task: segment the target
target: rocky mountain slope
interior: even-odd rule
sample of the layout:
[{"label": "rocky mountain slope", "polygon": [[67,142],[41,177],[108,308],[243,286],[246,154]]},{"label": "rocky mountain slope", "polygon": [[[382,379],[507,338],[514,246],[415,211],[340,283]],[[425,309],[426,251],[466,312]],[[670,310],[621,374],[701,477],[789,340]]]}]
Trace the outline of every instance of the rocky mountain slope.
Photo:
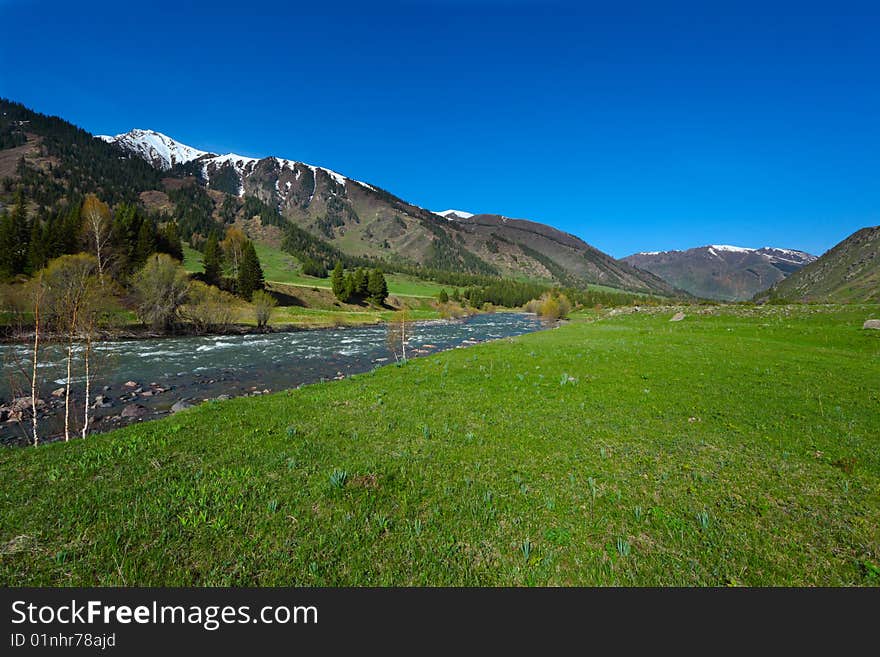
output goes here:
[{"label": "rocky mountain slope", "polygon": [[710,245],[681,251],[639,253],[625,257],[623,261],[658,276],[670,284],[702,298],[731,301],[751,299],[754,295],[767,289],[816,259],[813,255],[797,250],[770,247],[756,249],[725,245]]},{"label": "rocky mountain slope", "polygon": [[880,302],[880,226],[864,228],[854,233],[814,261],[771,288],[765,297],[796,301],[855,302]]},{"label": "rocky mountain slope", "polygon": [[535,222],[490,215],[476,215],[456,209],[435,213],[407,202],[378,187],[348,177],[326,168],[277,157],[254,158],[233,154],[218,155],[196,149],[153,131],[136,130],[113,137],[101,137],[127,153],[142,158],[170,176],[195,176],[209,189],[239,197],[252,196],[277,209],[285,218],[348,254],[411,262],[431,268],[508,276],[526,276],[567,285],[600,284],[643,293],[672,294],[673,288],[658,277],[610,257],[576,237]]}]

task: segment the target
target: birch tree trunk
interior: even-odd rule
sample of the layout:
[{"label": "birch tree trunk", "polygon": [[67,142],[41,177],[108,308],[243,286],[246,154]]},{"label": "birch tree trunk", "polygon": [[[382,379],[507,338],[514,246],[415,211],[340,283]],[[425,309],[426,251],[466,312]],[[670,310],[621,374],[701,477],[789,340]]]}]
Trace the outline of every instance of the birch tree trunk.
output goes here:
[{"label": "birch tree trunk", "polygon": [[71,319],[70,330],[68,336],[67,371],[65,393],[65,407],[64,438],[67,443],[70,438],[70,427],[69,423],[70,417],[70,400],[72,363],[73,353],[73,348],[75,333],[75,328],[77,320],[77,314],[75,310]]},{"label": "birch tree trunk", "polygon": [[82,438],[85,439],[89,428],[90,418],[89,412],[90,408],[91,383],[90,360],[92,345],[92,326],[87,327],[86,346],[84,356],[85,384],[84,421],[82,431]]},{"label": "birch tree trunk", "polygon": [[35,308],[35,323],[31,383],[32,418],[33,440],[34,447],[39,444],[37,408],[37,387],[38,355],[40,335],[40,309],[42,298],[42,274],[38,282],[38,287],[36,291]]}]

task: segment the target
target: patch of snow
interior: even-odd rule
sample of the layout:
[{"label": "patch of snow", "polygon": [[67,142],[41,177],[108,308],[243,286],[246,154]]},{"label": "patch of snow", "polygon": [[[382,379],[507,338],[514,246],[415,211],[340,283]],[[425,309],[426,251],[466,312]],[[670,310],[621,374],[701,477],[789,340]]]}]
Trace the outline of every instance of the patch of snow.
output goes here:
[{"label": "patch of snow", "polygon": [[368,184],[358,180],[354,180],[354,182],[360,185],[373,191],[379,191],[376,188]]},{"label": "patch of snow", "polygon": [[[450,220],[454,220],[456,217],[465,219],[473,217],[475,215],[473,213],[465,212],[465,211],[449,209],[444,211],[438,212],[432,212],[435,214],[443,217]],[[451,216],[455,214],[455,217]]]},{"label": "patch of snow", "polygon": [[755,249],[735,246],[729,245],[710,245],[710,250],[713,249],[720,251],[746,253],[755,251]]}]

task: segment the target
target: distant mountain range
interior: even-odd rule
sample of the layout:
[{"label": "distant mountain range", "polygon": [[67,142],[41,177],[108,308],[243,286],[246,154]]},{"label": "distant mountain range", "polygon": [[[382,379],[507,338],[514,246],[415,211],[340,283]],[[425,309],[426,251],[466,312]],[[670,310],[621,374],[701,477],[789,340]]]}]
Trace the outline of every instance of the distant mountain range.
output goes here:
[{"label": "distant mountain range", "polygon": [[747,300],[764,291],[815,260],[816,256],[797,250],[773,247],[749,248],[727,245],[710,245],[690,249],[656,252],[644,252],[625,257],[623,261],[640,269],[653,273],[675,287],[701,298],[729,301]]},{"label": "distant mountain range", "polygon": [[861,228],[814,261],[775,285],[763,297],[792,301],[842,302],[880,302],[880,226]]},{"label": "distant mountain range", "polygon": [[[405,201],[376,186],[346,176],[326,168],[277,157],[254,158],[233,154],[216,154],[194,148],[155,131],[138,129],[115,136],[99,136],[103,140],[119,148],[127,155],[140,157],[168,176],[195,176],[209,189],[239,197],[252,196],[279,210],[284,217],[350,255],[401,259],[431,268],[537,279],[573,286],[596,284],[630,291],[664,295],[674,294],[673,286],[651,273],[617,260],[574,236],[541,223],[489,214],[475,214],[459,210],[432,212]],[[165,200],[152,196],[153,201],[161,205]]]}]

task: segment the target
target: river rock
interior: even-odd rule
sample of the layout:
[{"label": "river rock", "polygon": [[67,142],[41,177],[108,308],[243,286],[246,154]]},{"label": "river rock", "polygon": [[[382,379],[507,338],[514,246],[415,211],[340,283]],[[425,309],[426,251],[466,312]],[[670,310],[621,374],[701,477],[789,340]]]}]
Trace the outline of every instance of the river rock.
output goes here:
[{"label": "river rock", "polygon": [[145,407],[139,404],[129,404],[122,409],[121,417],[128,418],[137,418],[142,417],[148,414],[149,410]]},{"label": "river rock", "polygon": [[225,401],[231,399],[231,396],[227,394],[222,394],[214,398],[217,401]]},{"label": "river rock", "polygon": [[685,314],[682,312],[678,312],[673,315],[673,317],[668,321],[673,322],[677,322],[681,321],[685,318]]},{"label": "river rock", "polygon": [[880,319],[870,319],[865,321],[862,328],[865,329],[871,329],[880,330]]},{"label": "river rock", "polygon": [[193,407],[196,405],[186,400],[179,400],[173,404],[171,408],[171,413],[176,413]]},{"label": "river rock", "polygon": [[52,396],[58,398],[62,397],[65,393],[66,392],[66,388],[64,387],[54,389],[51,393]]},{"label": "river rock", "polygon": [[111,398],[105,395],[98,395],[95,397],[95,401],[92,408],[109,408],[113,406]]},{"label": "river rock", "polygon": [[151,390],[141,391],[141,396],[146,397],[150,397],[154,395],[154,392]]},{"label": "river rock", "polygon": [[124,384],[125,387],[132,388],[137,388],[138,386],[137,382],[133,381],[129,381]]}]

